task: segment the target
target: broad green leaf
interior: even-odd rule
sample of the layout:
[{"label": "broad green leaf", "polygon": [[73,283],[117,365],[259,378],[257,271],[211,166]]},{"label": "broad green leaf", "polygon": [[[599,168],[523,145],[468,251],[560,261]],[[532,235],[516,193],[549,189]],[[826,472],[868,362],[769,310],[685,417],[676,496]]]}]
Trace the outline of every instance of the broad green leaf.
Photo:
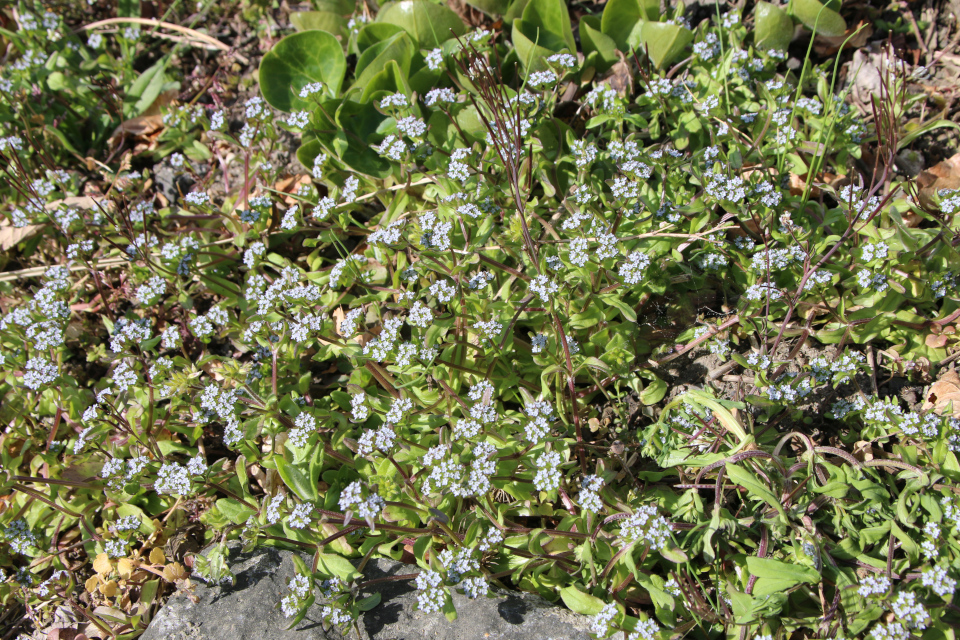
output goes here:
[{"label": "broad green leaf", "polygon": [[326,11],[305,11],[303,12],[295,12],[290,14],[290,22],[297,31],[320,30],[336,35],[343,35],[346,29],[347,21],[343,16],[337,13]]},{"label": "broad green leaf", "polygon": [[560,38],[570,51],[576,51],[576,43],[573,35],[571,23],[566,3],[562,0],[529,0],[520,19],[529,26],[538,28]]},{"label": "broad green leaf", "polygon": [[400,26],[415,40],[421,49],[432,49],[437,47],[443,42],[453,37],[462,35],[466,30],[466,26],[456,13],[444,5],[432,3],[425,0],[402,0],[384,7],[376,21]]},{"label": "broad green leaf", "polygon": [[467,4],[472,6],[489,15],[496,16],[504,15],[510,7],[510,0],[466,0]]},{"label": "broad green leaf", "polygon": [[667,383],[655,375],[653,375],[653,379],[646,385],[640,395],[640,401],[645,405],[650,406],[656,404],[661,401],[666,394],[668,389]]},{"label": "broad green leaf", "polygon": [[356,602],[356,605],[360,611],[368,611],[380,604],[382,596],[381,593],[377,592],[370,596]]},{"label": "broad green leaf", "polygon": [[346,60],[339,42],[333,35],[325,31],[311,30],[287,36],[264,55],[259,68],[259,80],[263,97],[273,107],[286,112],[313,108],[314,102],[299,97],[300,90],[309,83],[321,82],[327,94],[335,97],[339,92],[346,72]]},{"label": "broad green leaf", "polygon": [[411,95],[412,91],[407,80],[406,76],[394,60],[389,60],[382,71],[370,79],[363,88],[363,92],[360,99],[360,103],[366,103],[385,94],[401,93],[405,95]]},{"label": "broad green leaf", "polygon": [[169,56],[165,56],[141,74],[127,91],[124,101],[124,115],[128,118],[140,116],[150,107],[161,93],[166,82],[165,77],[165,71],[170,59]]},{"label": "broad green leaf", "polygon": [[837,37],[845,34],[847,27],[845,20],[835,11],[816,0],[793,0],[791,4],[792,14],[798,18],[805,26],[821,35],[831,37]]},{"label": "broad green leaf", "polygon": [[580,591],[574,584],[559,591],[564,604],[571,610],[582,615],[594,615],[600,612],[605,605],[604,601],[592,595]]},{"label": "broad green leaf", "polygon": [[318,497],[317,487],[311,483],[308,477],[295,466],[279,455],[273,459],[276,463],[277,471],[288,488],[304,501],[315,502]]},{"label": "broad green leaf", "polygon": [[348,16],[354,13],[356,9],[356,0],[313,0],[312,5],[316,10],[321,11],[336,13],[343,16]]},{"label": "broad green leaf", "polygon": [[405,75],[409,72],[412,59],[417,49],[412,39],[404,32],[400,32],[389,38],[372,46],[361,54],[357,62],[356,75],[353,91],[362,91],[368,82],[385,68],[390,61],[394,61]]},{"label": "broad green leaf", "polygon": [[516,52],[525,72],[529,74],[533,72],[547,70],[548,68],[545,58],[555,53],[565,50],[567,46],[565,41],[559,36],[519,19],[514,21],[512,28],[512,37]]},{"label": "broad green leaf", "polygon": [[644,22],[648,20],[656,20],[659,16],[659,0],[609,0],[604,9],[601,19],[601,31],[612,39],[621,51],[626,52],[638,47],[640,42],[640,30]]},{"label": "broad green leaf", "polygon": [[767,2],[758,2],[755,7],[755,20],[754,41],[756,46],[761,49],[771,49],[785,51],[793,37],[794,29],[794,23],[783,9]]},{"label": "broad green leaf", "polygon": [[255,512],[250,507],[235,499],[228,498],[226,499],[217,499],[216,504],[217,508],[234,524],[243,524]]},{"label": "broad green leaf", "polygon": [[651,60],[657,68],[662,69],[678,58],[693,39],[693,31],[679,25],[654,22],[644,22],[641,28],[641,34],[642,48],[646,49]]},{"label": "broad green leaf", "polygon": [[357,36],[357,46],[361,54],[372,46],[378,43],[388,39],[398,33],[405,32],[403,28],[397,25],[393,24],[375,22],[368,24],[361,29]]},{"label": "broad green leaf", "polygon": [[804,582],[811,583],[819,582],[821,578],[819,573],[812,567],[785,562],[769,558],[761,558],[754,556],[748,556],[746,561],[749,572],[758,578],[764,578],[790,581],[794,585]]},{"label": "broad green leaf", "polygon": [[319,571],[325,575],[339,577],[345,581],[349,582],[362,576],[351,563],[347,559],[333,554],[319,553],[317,566]]},{"label": "broad green leaf", "polygon": [[597,72],[607,71],[619,59],[616,52],[617,46],[613,38],[602,32],[600,20],[593,16],[584,16],[580,22],[580,36],[582,48],[585,55],[596,52],[598,61]]}]

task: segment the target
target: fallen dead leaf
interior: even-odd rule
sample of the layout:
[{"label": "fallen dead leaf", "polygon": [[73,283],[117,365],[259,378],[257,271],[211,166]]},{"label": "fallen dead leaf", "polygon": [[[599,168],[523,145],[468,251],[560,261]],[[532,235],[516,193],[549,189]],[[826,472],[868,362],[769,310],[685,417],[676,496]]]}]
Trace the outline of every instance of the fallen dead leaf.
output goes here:
[{"label": "fallen dead leaf", "polygon": [[[308,185],[312,183],[312,177],[307,174],[302,174],[288,177],[280,180],[272,187],[277,191],[284,194],[295,194],[302,185]],[[286,205],[291,206],[299,203],[300,201],[288,195],[283,195],[282,200]]]},{"label": "fallen dead leaf", "polygon": [[610,86],[622,96],[627,96],[632,95],[632,74],[630,64],[621,54],[621,60],[613,65],[611,69],[611,74],[608,79]]},{"label": "fallen dead leaf", "polygon": [[157,114],[140,116],[123,122],[116,128],[109,140],[110,148],[117,148],[123,140],[132,147],[134,155],[154,149],[159,145],[157,139],[164,128],[162,115]]},{"label": "fallen dead leaf", "polygon": [[42,229],[45,225],[29,225],[22,227],[15,227],[8,224],[4,224],[0,226],[0,250],[6,251],[23,241],[32,237]]},{"label": "fallen dead leaf", "polygon": [[823,36],[818,34],[815,39],[814,46],[814,51],[821,56],[831,56],[839,52],[847,38],[853,35],[850,41],[846,43],[845,48],[850,49],[858,49],[865,46],[874,32],[873,26],[866,21],[862,21],[854,27],[848,28],[845,34],[841,36],[831,37]]},{"label": "fallen dead leaf", "polygon": [[949,370],[942,374],[939,380],[932,384],[920,411],[927,411],[931,409],[937,414],[942,416],[948,405],[952,404],[952,416],[960,419],[960,375],[954,370]]},{"label": "fallen dead leaf", "polygon": [[916,179],[919,186],[919,202],[924,208],[937,209],[934,197],[940,189],[960,189],[960,152],[951,157],[926,170],[920,172]]}]

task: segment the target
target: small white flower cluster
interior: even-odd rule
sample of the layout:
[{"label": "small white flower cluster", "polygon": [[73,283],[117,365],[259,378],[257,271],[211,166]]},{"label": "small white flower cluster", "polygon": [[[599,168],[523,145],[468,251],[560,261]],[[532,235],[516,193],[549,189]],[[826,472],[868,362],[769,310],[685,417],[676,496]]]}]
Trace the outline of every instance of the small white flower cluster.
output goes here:
[{"label": "small white flower cluster", "polygon": [[576,160],[576,165],[578,169],[585,169],[596,160],[597,152],[597,148],[595,144],[586,142],[585,140],[576,140],[571,146],[571,151]]},{"label": "small white flower cluster", "polygon": [[431,107],[440,104],[452,103],[456,102],[456,95],[451,88],[436,88],[429,91],[424,98],[426,105]]},{"label": "small white flower cluster", "polygon": [[875,273],[867,269],[862,269],[857,274],[857,281],[859,286],[865,290],[871,290],[878,293],[886,290],[889,287],[886,276],[880,273]]},{"label": "small white flower cluster", "polygon": [[530,74],[527,80],[530,86],[535,87],[545,87],[549,85],[555,85],[559,80],[558,76],[552,71],[546,70],[548,71],[536,71]]},{"label": "small white flower cluster", "polygon": [[42,386],[52,383],[59,375],[57,365],[41,357],[33,357],[26,362],[23,378],[23,384],[28,388],[35,391],[39,390]]},{"label": "small white flower cluster", "polygon": [[311,591],[311,579],[307,576],[297,574],[288,582],[288,588],[292,591],[281,600],[281,609],[286,617],[291,617],[295,616],[302,602],[306,600]]},{"label": "small white flower cluster", "polygon": [[536,471],[533,481],[536,488],[540,491],[549,491],[558,489],[561,481],[561,473],[559,467],[562,462],[562,458],[559,452],[552,451],[541,453],[535,461]]},{"label": "small white flower cluster", "polygon": [[374,147],[381,156],[397,162],[402,161],[408,149],[407,144],[400,138],[390,133],[383,139],[380,145]]},{"label": "small white flower cluster", "polygon": [[559,53],[548,56],[546,60],[551,63],[557,64],[559,66],[565,68],[573,68],[577,66],[577,60],[576,56],[568,53]]},{"label": "small white flower cluster", "polygon": [[416,579],[418,607],[423,613],[435,613],[441,611],[446,601],[447,594],[443,586],[442,576],[437,572],[430,570],[422,570]]},{"label": "small white flower cluster", "polygon": [[37,547],[37,538],[30,529],[26,521],[22,519],[18,519],[12,521],[4,530],[4,535],[14,552],[23,555],[29,555],[31,550]]},{"label": "small white flower cluster", "polygon": [[313,95],[321,93],[323,91],[323,87],[322,83],[318,82],[313,82],[307,84],[302,87],[299,93],[299,98],[305,99]]},{"label": "small white flower cluster", "polygon": [[948,291],[953,291],[957,289],[958,281],[953,272],[949,271],[942,275],[942,279],[936,280],[931,287],[934,293],[935,298],[938,299],[945,297]]},{"label": "small white flower cluster", "polygon": [[599,493],[603,486],[603,481],[602,477],[595,475],[584,475],[581,481],[581,488],[579,500],[581,508],[586,511],[597,513],[601,512],[603,508],[603,504],[601,499]]},{"label": "small white flower cluster", "polygon": [[351,397],[351,417],[354,422],[364,422],[369,416],[370,410],[365,404],[366,393],[361,392]]},{"label": "small white flower cluster", "polygon": [[454,551],[448,548],[440,552],[438,559],[441,566],[445,569],[448,583],[456,585],[461,582],[466,574],[479,570],[480,566],[478,561],[472,557],[473,549],[462,547]]},{"label": "small white flower cluster", "polygon": [[921,575],[921,582],[924,586],[929,587],[938,595],[945,598],[952,597],[956,591],[956,581],[949,577],[946,569],[939,566],[934,566],[924,571]]},{"label": "small white flower cluster", "polygon": [[618,613],[618,609],[615,603],[608,603],[596,614],[592,617],[590,631],[598,636],[598,638],[606,638],[612,633],[613,629],[611,629],[614,619]]},{"label": "small white flower cluster", "polygon": [[872,596],[876,596],[885,597],[891,588],[891,582],[886,576],[867,576],[860,581],[860,585],[858,589],[858,593],[861,597],[868,598]]},{"label": "small white flower cluster", "polygon": [[365,431],[357,441],[357,455],[362,456],[366,456],[370,455],[375,451],[389,454],[393,447],[396,435],[392,427],[388,424],[382,426],[376,430],[369,429]]},{"label": "small white flower cluster", "polygon": [[177,496],[189,495],[191,492],[191,482],[188,469],[176,463],[164,463],[159,470],[157,478],[154,484],[154,488],[157,493],[162,495],[167,494]]},{"label": "small white flower cluster", "polygon": [[165,294],[166,292],[166,282],[162,276],[154,276],[136,290],[136,296],[140,304],[146,305]]},{"label": "small white flower cluster", "polygon": [[487,346],[489,345],[498,338],[504,326],[499,322],[495,320],[490,320],[488,321],[477,321],[474,326],[478,333],[478,337],[483,345]]},{"label": "small white flower cluster", "polygon": [[530,443],[537,444],[550,432],[550,422],[555,419],[554,409],[550,403],[543,400],[539,400],[526,405],[525,412],[529,419],[525,427],[525,434]]},{"label": "small white flower cluster", "polygon": [[809,379],[805,378],[795,385],[789,383],[783,384],[773,384],[766,388],[767,397],[774,402],[782,402],[790,404],[794,403],[799,399],[806,397],[813,390]]},{"label": "small white flower cluster", "polygon": [[767,300],[773,301],[782,297],[782,293],[774,283],[759,283],[749,287],[744,295],[747,300],[754,301]]},{"label": "small white flower cluster", "polygon": [[629,545],[641,541],[645,542],[652,550],[659,550],[666,546],[670,538],[670,524],[658,512],[654,506],[647,505],[639,507],[633,514],[621,521],[620,538]]},{"label": "small white flower cluster", "polygon": [[288,517],[287,522],[288,526],[294,529],[302,529],[309,525],[310,521],[310,517],[313,511],[314,507],[311,503],[302,503],[295,506]]},{"label": "small white flower cluster", "polygon": [[362,485],[359,481],[355,481],[342,490],[339,501],[340,510],[344,512],[350,511],[356,508],[358,515],[362,518],[373,518],[380,514],[385,505],[384,499],[374,492],[370,492],[366,498],[362,498]]},{"label": "small white flower cluster", "polygon": [[866,360],[862,353],[846,351],[831,362],[824,357],[818,357],[810,362],[811,371],[818,384],[825,384],[831,382],[836,385],[848,380],[858,373],[865,364]]},{"label": "small white flower cluster", "polygon": [[626,261],[619,268],[618,274],[623,280],[627,284],[635,285],[640,283],[646,269],[650,264],[650,258],[645,254],[639,251],[633,251],[627,257]]},{"label": "small white flower cluster", "polygon": [[896,617],[906,625],[910,629],[926,629],[929,615],[923,605],[917,601],[917,595],[913,592],[900,592],[896,600],[892,603],[891,607]]},{"label": "small white flower cluster", "polygon": [[533,293],[539,296],[540,300],[545,304],[549,304],[552,295],[558,292],[558,285],[552,281],[545,275],[541,274],[533,278],[528,285],[528,290]]},{"label": "small white flower cluster", "polygon": [[396,93],[385,97],[381,101],[379,106],[383,109],[387,109],[391,107],[400,108],[410,106],[407,97],[401,93]]},{"label": "small white flower cluster", "polygon": [[875,626],[867,637],[867,640],[908,640],[912,637],[908,630],[899,622],[892,622],[890,623],[880,623]]}]

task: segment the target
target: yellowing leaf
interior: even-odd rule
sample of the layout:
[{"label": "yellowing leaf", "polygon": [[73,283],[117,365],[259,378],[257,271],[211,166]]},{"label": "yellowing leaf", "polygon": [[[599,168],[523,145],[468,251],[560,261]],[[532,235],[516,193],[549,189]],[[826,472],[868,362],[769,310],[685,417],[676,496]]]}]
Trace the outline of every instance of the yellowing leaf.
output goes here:
[{"label": "yellowing leaf", "polygon": [[155,548],[151,550],[149,557],[150,562],[154,564],[164,564],[166,559],[164,553],[159,547],[155,547]]},{"label": "yellowing leaf", "polygon": [[112,563],[106,553],[100,553],[93,562],[93,569],[99,574],[104,575],[110,573],[113,568]]},{"label": "yellowing leaf", "polygon": [[93,593],[97,590],[100,580],[98,575],[94,575],[86,580],[85,584],[85,588],[88,593]]},{"label": "yellowing leaf", "polygon": [[100,585],[99,589],[102,594],[108,597],[112,597],[116,595],[118,588],[117,582],[112,580]]}]

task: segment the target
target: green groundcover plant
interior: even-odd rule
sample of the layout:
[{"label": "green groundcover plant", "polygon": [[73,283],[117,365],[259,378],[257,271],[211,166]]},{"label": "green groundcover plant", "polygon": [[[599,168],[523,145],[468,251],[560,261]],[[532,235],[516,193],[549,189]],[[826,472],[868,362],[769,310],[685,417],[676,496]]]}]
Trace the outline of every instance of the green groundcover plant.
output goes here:
[{"label": "green groundcover plant", "polygon": [[[942,120],[905,131],[912,69],[898,64],[874,99],[868,125],[838,90],[836,60],[787,72],[784,51],[797,25],[831,37],[848,32],[837,6],[807,0],[716,14],[696,25],[658,3],[614,0],[576,26],[560,0],[470,3],[502,18],[502,31],[472,30],[444,3],[404,0],[373,10],[340,0],[323,0],[261,59],[260,91],[232,115],[215,106],[164,106],[160,159],[195,185],[174,204],[154,197],[152,169],[83,161],[122,121],[144,113],[171,82],[164,63],[138,75],[123,63],[138,34],[68,36],[55,16],[20,7],[0,100],[6,229],[25,233],[19,253],[47,266],[4,280],[0,325],[1,601],[21,604],[39,627],[63,604],[81,612],[108,637],[132,638],[142,633],[163,590],[191,590],[191,580],[228,581],[227,540],[308,550],[280,606],[294,625],[319,601],[325,622],[346,630],[379,600],[363,596],[363,566],[376,555],[413,563],[420,611],[454,620],[453,590],[481,599],[496,585],[534,592],[589,616],[597,638],[953,638],[960,617],[953,601],[960,564],[960,425],[951,412],[915,411],[860,386],[869,367],[860,345],[883,350],[894,373],[909,375],[949,356],[941,335],[958,318],[955,239],[960,195],[943,190],[922,206],[914,184],[892,174],[894,154]],[[753,394],[735,402],[700,388],[669,396],[662,366],[703,348],[752,375]],[[691,299],[706,289],[717,293],[717,310],[700,316],[687,305],[681,331],[672,335],[650,318],[657,301]],[[279,188],[282,169],[270,161],[285,129],[300,137],[298,188]],[[197,519],[214,547],[204,556],[179,554],[168,542]],[[95,74],[108,74],[124,87],[116,111],[102,110]],[[799,347],[809,338],[838,346],[835,356],[798,361]],[[627,396],[645,407],[640,426],[628,421]],[[200,167],[242,163],[239,179]],[[51,97],[49,110],[30,112],[31,93]],[[856,171],[866,148],[876,160],[872,173]],[[87,181],[103,185],[99,195],[82,197]]]}]

